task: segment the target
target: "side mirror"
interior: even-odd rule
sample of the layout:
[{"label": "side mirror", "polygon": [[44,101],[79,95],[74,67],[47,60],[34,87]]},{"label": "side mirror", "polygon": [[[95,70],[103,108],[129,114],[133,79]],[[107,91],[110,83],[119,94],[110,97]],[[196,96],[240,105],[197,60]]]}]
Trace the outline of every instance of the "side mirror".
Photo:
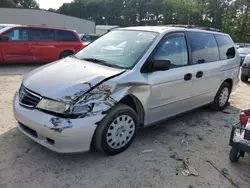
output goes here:
[{"label": "side mirror", "polygon": [[9,41],[9,37],[7,35],[4,35],[0,36],[0,41]]},{"label": "side mirror", "polygon": [[154,60],[152,66],[152,72],[156,71],[160,71],[169,70],[171,65],[171,64],[170,60]]}]

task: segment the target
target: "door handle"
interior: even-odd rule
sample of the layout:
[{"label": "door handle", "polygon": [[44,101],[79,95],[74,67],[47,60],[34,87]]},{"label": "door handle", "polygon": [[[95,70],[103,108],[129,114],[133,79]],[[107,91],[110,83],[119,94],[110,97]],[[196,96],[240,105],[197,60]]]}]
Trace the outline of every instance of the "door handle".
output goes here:
[{"label": "door handle", "polygon": [[184,80],[187,81],[192,79],[192,74],[191,73],[187,73],[186,75],[185,73]]},{"label": "door handle", "polygon": [[197,79],[198,78],[201,78],[203,76],[203,72],[202,71],[198,71],[196,74]]}]

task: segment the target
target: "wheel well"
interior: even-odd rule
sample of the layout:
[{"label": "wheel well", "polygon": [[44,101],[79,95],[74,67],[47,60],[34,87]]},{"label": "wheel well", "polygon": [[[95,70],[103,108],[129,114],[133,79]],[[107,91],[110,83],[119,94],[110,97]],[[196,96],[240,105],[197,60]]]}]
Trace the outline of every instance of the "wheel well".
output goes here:
[{"label": "wheel well", "polygon": [[74,52],[70,50],[65,50],[61,52],[59,56],[60,58],[62,54],[68,52],[74,54]]},{"label": "wheel well", "polygon": [[227,79],[223,82],[228,82],[226,83],[230,84],[230,88],[232,91],[233,81],[232,79]]},{"label": "wheel well", "polygon": [[144,118],[145,114],[144,109],[140,101],[136,97],[132,95],[129,95],[125,97],[121,100],[118,102],[129,106],[133,109],[134,109],[138,116],[138,121],[139,119],[140,126],[143,126],[144,122]]}]

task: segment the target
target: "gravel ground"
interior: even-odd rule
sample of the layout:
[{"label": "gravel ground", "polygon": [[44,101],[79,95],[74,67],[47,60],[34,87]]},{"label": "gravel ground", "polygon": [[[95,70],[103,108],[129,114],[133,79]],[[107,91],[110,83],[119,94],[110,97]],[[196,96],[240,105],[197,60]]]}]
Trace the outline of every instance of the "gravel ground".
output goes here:
[{"label": "gravel ground", "polygon": [[[146,187],[173,188],[231,188],[235,187],[230,181],[221,175],[212,165],[207,162],[208,160],[220,170],[224,168],[228,170],[228,178],[241,188],[249,188],[250,178],[250,158],[248,154],[236,164],[231,164],[228,158],[230,148],[228,144],[231,129],[224,125],[237,123],[240,109],[250,108],[250,84],[240,83],[237,89],[232,95],[230,100],[231,104],[224,112],[216,112],[206,108],[198,109],[174,119],[167,121],[160,125],[139,131],[136,139],[128,150],[116,156],[108,157],[98,153],[91,152],[79,154],[58,154],[47,149],[37,144],[22,134],[17,131],[15,122],[12,112],[12,99],[15,92],[18,88],[23,75],[39,65],[35,65],[13,66],[0,66],[0,170],[0,188],[70,188],[97,188],[101,187],[108,188]],[[180,161],[185,156],[189,157],[191,162],[198,171],[200,176],[190,176],[186,177],[179,171]]]}]

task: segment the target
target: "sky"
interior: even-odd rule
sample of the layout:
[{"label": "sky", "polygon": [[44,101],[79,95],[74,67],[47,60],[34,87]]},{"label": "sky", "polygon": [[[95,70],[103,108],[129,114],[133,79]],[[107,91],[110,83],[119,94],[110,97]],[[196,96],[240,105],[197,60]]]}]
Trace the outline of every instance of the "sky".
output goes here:
[{"label": "sky", "polygon": [[40,8],[45,9],[54,8],[52,9],[57,9],[64,3],[68,3],[72,1],[73,0],[35,0],[39,3],[40,7]]}]

